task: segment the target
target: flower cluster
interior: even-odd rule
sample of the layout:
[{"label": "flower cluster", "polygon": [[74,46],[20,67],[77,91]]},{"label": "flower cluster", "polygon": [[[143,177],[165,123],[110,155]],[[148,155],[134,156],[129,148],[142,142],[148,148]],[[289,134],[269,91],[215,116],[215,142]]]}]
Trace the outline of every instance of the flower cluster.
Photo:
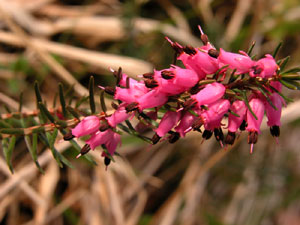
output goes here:
[{"label": "flower cluster", "polygon": [[[120,71],[113,71],[117,79],[117,87],[100,87],[118,101],[118,105],[114,104],[115,111],[112,115],[104,117],[89,116],[82,120],[72,131],[72,137],[80,138],[87,135],[91,136],[86,141],[86,145],[82,148],[81,155],[101,145],[105,150],[102,154],[105,158],[105,162],[107,166],[121,141],[117,128],[122,122],[131,120],[134,116],[139,120],[135,127],[129,126],[137,136],[142,137],[147,129],[151,129],[154,133],[151,139],[152,144],[156,144],[161,138],[173,143],[191,131],[201,132],[203,139],[209,139],[213,134],[221,146],[235,143],[236,133],[244,130],[248,131],[248,142],[251,146],[251,152],[260,132],[260,128],[265,112],[268,120],[267,124],[273,136],[278,137],[280,133],[280,120],[282,106],[286,103],[281,93],[282,86],[279,66],[272,55],[267,54],[259,60],[255,60],[242,50],[238,53],[227,52],[221,48],[217,49],[209,42],[207,37],[200,28],[203,46],[196,48],[189,46],[183,46],[166,38],[176,52],[176,60],[180,60],[185,68],[173,65],[166,69],[158,70],[141,75],[143,79],[138,81],[129,77]],[[226,138],[223,134],[224,129],[228,130]],[[225,116],[228,122],[224,123]]]}]

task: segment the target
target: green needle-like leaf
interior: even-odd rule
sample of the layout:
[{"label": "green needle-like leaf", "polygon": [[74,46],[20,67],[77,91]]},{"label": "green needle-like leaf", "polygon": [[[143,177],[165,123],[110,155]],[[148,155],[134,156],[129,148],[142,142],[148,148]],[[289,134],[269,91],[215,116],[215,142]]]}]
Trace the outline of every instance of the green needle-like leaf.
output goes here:
[{"label": "green needle-like leaf", "polygon": [[300,67],[297,67],[290,69],[280,74],[282,75],[289,74],[293,74],[299,72],[300,72]]},{"label": "green needle-like leaf", "polygon": [[63,115],[66,119],[67,117],[66,103],[63,90],[63,86],[60,82],[59,84],[59,96],[60,102],[62,109]]},{"label": "green needle-like leaf", "polygon": [[282,45],[282,42],[280,42],[275,49],[272,55],[273,57],[274,58],[275,58],[279,50]]},{"label": "green needle-like leaf", "polygon": [[247,53],[250,57],[252,52],[252,51],[256,43],[254,40],[251,44],[251,45],[248,50]]},{"label": "green needle-like leaf", "polygon": [[290,56],[288,56],[282,59],[277,61],[278,66],[279,64],[280,70],[281,71],[283,71],[290,58]]},{"label": "green needle-like leaf", "polygon": [[107,108],[105,102],[104,93],[103,89],[100,94],[100,102],[102,110],[106,115]]},{"label": "green needle-like leaf", "polygon": [[43,115],[48,118],[51,122],[51,123],[55,123],[55,119],[48,110],[45,105],[41,102],[38,103],[38,104],[40,111],[42,114]]},{"label": "green needle-like leaf", "polygon": [[76,112],[77,111],[70,106],[67,106],[67,110],[71,113],[73,117],[78,118],[76,119],[80,120],[80,118],[79,114]]},{"label": "green needle-like leaf", "polygon": [[16,140],[16,136],[12,136],[11,138],[5,138],[2,140],[2,144],[3,152],[6,162],[11,172],[12,173],[13,173],[12,158],[12,153],[15,146]]},{"label": "green needle-like leaf", "polygon": [[96,109],[94,97],[94,78],[95,77],[91,76],[89,82],[89,100],[91,112],[93,114],[95,114]]}]

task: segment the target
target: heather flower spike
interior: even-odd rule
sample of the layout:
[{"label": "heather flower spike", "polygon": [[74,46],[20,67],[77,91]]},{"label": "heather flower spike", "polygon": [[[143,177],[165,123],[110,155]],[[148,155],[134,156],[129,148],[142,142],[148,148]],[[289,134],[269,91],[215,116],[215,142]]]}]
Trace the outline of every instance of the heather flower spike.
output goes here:
[{"label": "heather flower spike", "polygon": [[[107,167],[115,154],[117,148],[121,143],[121,136],[120,131],[128,133],[153,144],[168,140],[170,144],[185,136],[190,132],[202,132],[203,141],[208,139],[213,135],[223,148],[223,143],[232,145],[238,133],[247,130],[251,154],[261,132],[260,128],[265,113],[268,119],[267,124],[270,128],[271,134],[277,138],[280,132],[280,122],[282,106],[286,104],[283,98],[287,99],[281,92],[283,86],[296,90],[300,76],[294,74],[290,75],[291,71],[299,71],[297,68],[284,73],[278,64],[272,55],[267,54],[259,60],[254,60],[243,51],[235,53],[215,48],[209,41],[199,25],[200,36],[203,46],[196,47],[183,45],[166,38],[175,52],[176,59],[182,61],[184,67],[172,65],[165,69],[149,71],[148,73],[135,75],[141,80],[136,80],[123,73],[121,69],[117,71],[110,69],[116,78],[116,87],[99,87],[114,98],[114,111],[109,114],[101,115],[90,115],[81,120],[71,131],[64,136],[65,141],[89,135],[78,157],[92,150],[103,147],[102,155],[104,159],[104,163]],[[228,131],[225,139],[223,130]],[[136,126],[130,125],[135,120]],[[228,122],[222,119],[228,118]]]}]

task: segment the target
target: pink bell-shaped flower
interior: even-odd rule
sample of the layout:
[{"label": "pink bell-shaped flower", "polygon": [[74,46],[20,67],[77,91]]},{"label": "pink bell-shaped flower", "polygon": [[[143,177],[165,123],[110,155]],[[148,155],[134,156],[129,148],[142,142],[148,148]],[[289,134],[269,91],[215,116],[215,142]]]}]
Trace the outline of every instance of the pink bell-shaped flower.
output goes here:
[{"label": "pink bell-shaped flower", "polygon": [[138,106],[140,110],[143,110],[148,108],[152,108],[156,107],[161,106],[167,102],[168,100],[168,98],[166,94],[162,93],[157,90],[152,90],[147,93],[139,97],[136,102],[138,103]]},{"label": "pink bell-shaped flower", "polygon": [[184,137],[186,133],[190,131],[194,122],[195,121],[197,117],[192,114],[189,112],[185,112],[178,125],[178,126],[175,127],[175,131],[179,133],[181,137]]},{"label": "pink bell-shaped flower", "polygon": [[204,111],[201,115],[204,121],[204,125],[206,130],[211,130],[212,132],[215,128],[219,128],[221,125],[221,121],[225,113],[227,113],[230,107],[230,103],[229,100],[225,99],[221,99],[213,103],[208,106],[208,110]]},{"label": "pink bell-shaped flower", "polygon": [[219,64],[217,59],[212,57],[208,54],[206,50],[199,48],[201,49],[195,49],[195,54],[187,55],[189,54],[184,53],[179,56],[178,59],[180,59],[186,67],[195,70],[198,74],[200,78],[204,79],[207,73],[208,74],[212,74],[216,72],[219,68]]},{"label": "pink bell-shaped flower", "polygon": [[125,108],[125,104],[120,105],[119,107],[111,116],[107,117],[106,118],[106,119],[108,123],[111,127],[115,127],[120,123],[121,123],[126,120],[130,117],[130,113],[127,113],[126,109]]},{"label": "pink bell-shaped flower", "polygon": [[270,99],[273,104],[277,109],[277,110],[272,107],[266,100],[265,103],[265,109],[267,117],[268,118],[267,125],[271,127],[274,126],[280,126],[281,124],[280,120],[281,116],[282,105],[284,101],[280,95],[276,93],[273,93],[270,97]]},{"label": "pink bell-shaped flower", "polygon": [[134,102],[141,96],[147,93],[148,92],[147,88],[143,89],[144,88],[138,88],[135,86],[133,86],[129,88],[124,88],[116,87],[114,98],[115,99],[128,103],[130,103]]},{"label": "pink bell-shaped flower", "polygon": [[191,98],[195,100],[197,103],[197,107],[199,107],[199,109],[201,105],[208,105],[213,103],[222,98],[224,94],[226,89],[223,84],[217,82],[213,82],[215,83],[208,84],[201,90],[196,94],[191,96]]},{"label": "pink bell-shaped flower", "polygon": [[260,128],[264,114],[264,110],[265,110],[264,104],[262,100],[258,98],[252,98],[249,102],[249,104],[254,114],[256,115],[257,119],[253,116],[249,109],[247,111],[247,120],[248,125],[246,129],[250,132],[257,132],[259,135],[260,131]]},{"label": "pink bell-shaped flower", "polygon": [[252,68],[253,69],[250,73],[250,76],[254,77],[258,76],[264,78],[269,78],[276,74],[276,72],[278,69],[279,68],[274,58],[269,54],[267,54],[266,57],[259,60],[255,63],[254,64]]},{"label": "pink bell-shaped flower", "polygon": [[75,128],[72,129],[72,135],[78,138],[86,135],[90,135],[98,131],[100,126],[100,119],[96,116],[86,116],[82,121],[77,124]]},{"label": "pink bell-shaped flower", "polygon": [[231,111],[239,116],[239,117],[230,113],[228,119],[228,131],[231,132],[236,132],[242,123],[245,118],[246,113],[247,111],[247,107],[244,102],[245,101],[237,100],[233,102],[230,108]]},{"label": "pink bell-shaped flower", "polygon": [[181,114],[181,112],[167,111],[169,112],[166,112],[161,120],[157,129],[155,129],[156,134],[160,137],[162,137],[172,129],[178,122],[180,118]]},{"label": "pink bell-shaped flower", "polygon": [[224,51],[221,47],[220,49],[220,53],[218,57],[219,62],[225,66],[225,65],[229,65],[229,68],[233,70],[236,69],[236,73],[239,74],[248,73],[251,69],[253,67],[254,63],[250,57],[245,54],[245,55],[234,53]]}]

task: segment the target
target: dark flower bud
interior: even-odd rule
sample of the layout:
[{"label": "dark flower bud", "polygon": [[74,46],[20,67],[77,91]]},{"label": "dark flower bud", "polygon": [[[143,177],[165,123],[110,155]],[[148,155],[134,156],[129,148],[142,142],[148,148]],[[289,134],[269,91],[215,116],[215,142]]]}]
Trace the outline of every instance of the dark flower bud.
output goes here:
[{"label": "dark flower bud", "polygon": [[170,135],[168,138],[169,143],[175,143],[178,139],[179,141],[180,135],[178,132],[171,131],[170,132],[169,131]]},{"label": "dark flower bud", "polygon": [[72,140],[75,136],[73,135],[71,131],[69,132],[63,136],[63,139],[66,141]]},{"label": "dark flower bud", "polygon": [[212,136],[213,132],[209,130],[204,130],[203,135],[202,133],[202,138],[206,139],[207,140]]},{"label": "dark flower bud", "polygon": [[115,102],[111,102],[111,105],[113,109],[117,110],[119,107]]},{"label": "dark flower bud", "polygon": [[152,144],[154,145],[158,143],[158,141],[162,138],[156,134],[158,133],[155,133],[152,138],[151,141],[152,139]]},{"label": "dark flower bud", "polygon": [[108,157],[104,157],[104,162],[105,166],[107,166],[111,163],[111,159]]},{"label": "dark flower bud", "polygon": [[91,150],[90,145],[86,144],[82,147],[82,148],[80,152],[81,155],[85,155],[86,154]]},{"label": "dark flower bud", "polygon": [[219,53],[220,52],[215,49],[210,49],[208,52],[209,56],[213,57],[214,58],[218,58],[219,54]]},{"label": "dark flower bud", "polygon": [[148,88],[153,88],[158,87],[158,82],[156,80],[152,79],[147,79],[143,82],[145,82],[145,86]]},{"label": "dark flower bud", "polygon": [[154,73],[144,73],[143,76],[145,79],[153,79],[154,77]]},{"label": "dark flower bud", "polygon": [[279,137],[280,135],[280,127],[278,126],[274,126],[270,127],[270,132],[273,137]]},{"label": "dark flower bud", "polygon": [[171,45],[173,49],[174,49],[176,53],[180,55],[181,54],[183,53],[183,50],[181,46],[176,42],[173,42],[175,43],[171,43],[173,44]]},{"label": "dark flower bud", "polygon": [[258,132],[256,131],[251,131],[250,133],[249,131],[248,138],[247,142],[248,140],[248,144],[256,144],[258,139]]},{"label": "dark flower bud", "polygon": [[183,50],[186,54],[191,55],[195,55],[197,52],[194,47],[188,45],[184,47]]},{"label": "dark flower bud", "polygon": [[239,128],[242,132],[243,131],[245,130],[247,126],[247,123],[244,119],[243,121]]},{"label": "dark flower bud", "polygon": [[167,80],[172,79],[176,76],[175,75],[172,71],[168,70],[163,70],[161,73],[162,78],[163,78]]},{"label": "dark flower bud", "polygon": [[115,93],[115,89],[116,88],[112,87],[107,86],[107,88],[106,86],[104,90],[107,94],[111,95],[114,95]]},{"label": "dark flower bud", "polygon": [[223,132],[221,128],[215,128],[214,131],[214,135],[217,141],[219,141],[223,142],[224,138],[224,136]]},{"label": "dark flower bud", "polygon": [[201,34],[200,38],[203,44],[206,45],[207,45],[207,44],[209,40],[208,41],[208,36],[205,34]]},{"label": "dark flower bud", "polygon": [[135,102],[128,104],[125,108],[127,112],[131,112],[137,110],[138,109],[138,105],[140,105],[136,102]]},{"label": "dark flower bud", "polygon": [[236,135],[235,134],[234,132],[228,132],[228,133],[225,139],[225,143],[228,144],[233,145],[233,144],[235,140]]}]

